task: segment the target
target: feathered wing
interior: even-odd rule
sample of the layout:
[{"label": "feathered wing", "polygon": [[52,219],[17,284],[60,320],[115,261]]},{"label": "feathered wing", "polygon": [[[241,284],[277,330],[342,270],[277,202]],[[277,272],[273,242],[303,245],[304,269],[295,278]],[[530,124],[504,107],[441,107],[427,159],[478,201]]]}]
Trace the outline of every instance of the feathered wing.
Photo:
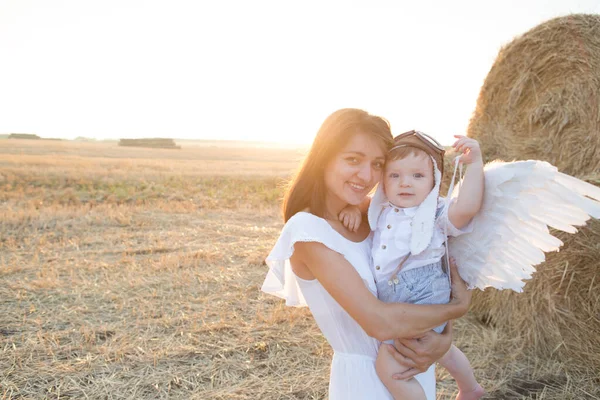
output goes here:
[{"label": "feathered wing", "polygon": [[[525,284],[523,280],[530,279],[536,265],[545,260],[545,252],[557,251],[563,243],[549,232],[549,227],[572,233],[577,232],[576,226],[584,225],[590,217],[600,218],[600,188],[557,171],[558,169],[545,161],[530,161],[504,162],[497,161],[487,164],[484,168],[485,181],[484,200],[481,210],[473,219],[473,231],[449,240],[449,252],[456,260],[461,277],[473,288],[483,289],[490,287],[521,292]],[[458,196],[459,186],[452,192],[452,197]]]}]

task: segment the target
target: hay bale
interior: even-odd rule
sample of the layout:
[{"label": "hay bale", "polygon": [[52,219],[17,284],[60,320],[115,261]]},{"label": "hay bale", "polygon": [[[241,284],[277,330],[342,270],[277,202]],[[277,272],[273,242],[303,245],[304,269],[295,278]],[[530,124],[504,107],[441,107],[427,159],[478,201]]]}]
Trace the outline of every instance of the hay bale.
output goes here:
[{"label": "hay bale", "polygon": [[8,139],[20,139],[33,140],[37,140],[42,139],[37,135],[33,134],[19,133],[11,133],[13,134],[9,134]]},{"label": "hay bale", "polygon": [[[539,159],[549,161],[562,171],[596,184],[600,184],[600,47],[600,15],[572,15],[551,20],[536,27],[502,48],[483,86],[467,134],[478,139],[487,160]],[[566,363],[570,371],[579,370],[589,373],[600,370],[600,246],[600,221],[592,220],[575,235],[556,233],[564,243],[560,252],[550,254],[521,294],[491,289],[474,294],[472,312],[483,321],[505,330],[538,356],[555,357]]]},{"label": "hay bale", "polygon": [[563,172],[577,176],[596,174],[600,169],[600,15],[570,15],[545,22],[519,37],[501,49],[482,87],[474,114],[468,128],[469,136],[479,139],[487,160],[500,159],[508,161],[515,159],[536,159],[545,160],[556,166]]}]

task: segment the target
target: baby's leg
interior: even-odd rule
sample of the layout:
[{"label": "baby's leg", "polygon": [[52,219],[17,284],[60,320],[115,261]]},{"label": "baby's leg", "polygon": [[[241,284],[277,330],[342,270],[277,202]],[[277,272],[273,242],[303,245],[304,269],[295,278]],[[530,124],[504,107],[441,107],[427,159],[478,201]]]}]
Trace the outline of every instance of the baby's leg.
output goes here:
[{"label": "baby's leg", "polygon": [[383,343],[380,347],[376,362],[376,370],[380,379],[394,398],[396,400],[426,400],[426,396],[424,391],[419,382],[413,378],[406,380],[396,380],[392,378],[393,374],[402,372],[405,368],[396,361],[386,348],[387,344]]},{"label": "baby's leg", "polygon": [[485,393],[484,389],[478,384],[474,376],[472,369],[468,360],[462,351],[455,346],[453,344],[448,351],[439,361],[442,366],[447,369],[455,380],[459,389],[459,393],[455,400],[479,400]]}]

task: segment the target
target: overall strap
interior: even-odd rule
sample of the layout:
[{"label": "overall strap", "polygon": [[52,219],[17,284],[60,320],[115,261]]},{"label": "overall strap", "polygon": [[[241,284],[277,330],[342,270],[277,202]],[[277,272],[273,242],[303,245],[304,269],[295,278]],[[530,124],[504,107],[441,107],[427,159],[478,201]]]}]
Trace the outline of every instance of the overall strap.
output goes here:
[{"label": "overall strap", "polygon": [[409,253],[401,259],[398,266],[390,276],[390,280],[394,278],[400,271],[402,268],[404,264],[410,255],[410,253]]},{"label": "overall strap", "polygon": [[396,292],[396,285],[399,283],[398,274],[402,268],[404,264],[411,254],[409,253],[401,259],[398,266],[395,271],[391,274],[389,279],[388,280],[388,285],[393,286],[393,291]]}]

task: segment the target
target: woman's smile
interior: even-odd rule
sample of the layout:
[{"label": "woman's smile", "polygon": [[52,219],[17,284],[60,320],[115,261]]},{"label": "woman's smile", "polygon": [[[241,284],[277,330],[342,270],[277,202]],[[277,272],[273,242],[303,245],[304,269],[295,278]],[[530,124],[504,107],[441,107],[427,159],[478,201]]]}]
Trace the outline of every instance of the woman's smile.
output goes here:
[{"label": "woman's smile", "polygon": [[359,184],[352,182],[348,182],[351,188],[358,192],[361,192],[363,191],[368,188],[364,185]]}]

